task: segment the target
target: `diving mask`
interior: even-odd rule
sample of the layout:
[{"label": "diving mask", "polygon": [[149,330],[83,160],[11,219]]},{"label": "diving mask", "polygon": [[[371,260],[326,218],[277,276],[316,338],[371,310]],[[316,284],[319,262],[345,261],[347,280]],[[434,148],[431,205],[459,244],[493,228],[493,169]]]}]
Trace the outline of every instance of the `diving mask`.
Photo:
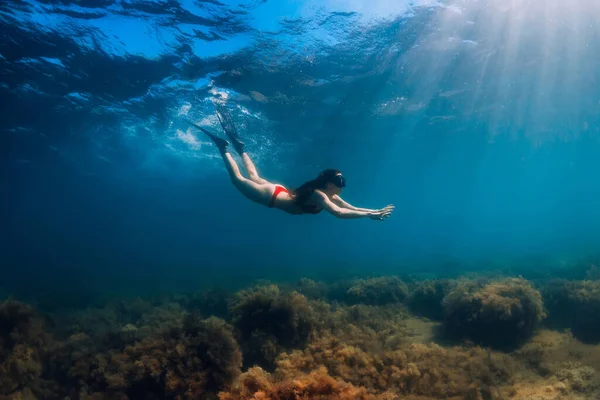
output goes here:
[{"label": "diving mask", "polygon": [[335,176],[332,182],[335,185],[340,188],[342,188],[346,187],[346,178],[344,177],[340,174],[339,174]]}]

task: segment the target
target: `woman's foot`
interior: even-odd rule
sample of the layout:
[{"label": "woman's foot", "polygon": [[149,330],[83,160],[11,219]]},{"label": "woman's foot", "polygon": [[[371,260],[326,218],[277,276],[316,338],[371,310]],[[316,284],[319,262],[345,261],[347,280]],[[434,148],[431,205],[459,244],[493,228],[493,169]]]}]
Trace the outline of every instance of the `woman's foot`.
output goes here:
[{"label": "woman's foot", "polygon": [[228,150],[229,143],[226,139],[220,138],[211,134],[209,134],[209,136],[221,153],[225,153],[229,151]]},{"label": "woman's foot", "polygon": [[220,138],[209,132],[209,131],[202,127],[184,118],[184,121],[196,128],[200,130],[208,136],[213,142],[222,154],[228,151],[228,147],[229,143],[226,139]]},{"label": "woman's foot", "polygon": [[225,132],[232,142],[234,147],[240,156],[245,152],[245,144],[240,139],[236,128],[232,118],[229,112],[225,106],[221,104],[216,104],[216,112],[222,127]]}]

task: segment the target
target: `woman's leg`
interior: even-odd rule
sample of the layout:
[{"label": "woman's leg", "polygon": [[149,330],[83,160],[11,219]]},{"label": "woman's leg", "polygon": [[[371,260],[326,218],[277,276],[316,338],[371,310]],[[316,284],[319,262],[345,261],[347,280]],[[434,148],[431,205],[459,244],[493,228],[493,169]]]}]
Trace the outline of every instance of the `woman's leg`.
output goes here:
[{"label": "woman's leg", "polygon": [[[241,173],[237,164],[229,152],[222,152],[222,156],[227,170],[234,185],[243,195],[251,200],[264,205],[268,204],[271,196],[275,186],[266,182],[263,183],[259,183],[253,180],[245,178]],[[249,157],[245,157],[249,160]]]},{"label": "woman's leg", "polygon": [[[234,185],[243,195],[251,200],[261,204],[268,205],[270,198],[275,186],[267,182],[259,182],[250,179],[246,179],[241,173],[237,164],[229,152],[228,147],[229,143],[225,140],[214,135],[202,127],[195,124],[188,120],[186,122],[200,130],[204,133],[214,142],[222,156],[227,170]],[[246,166],[246,158],[253,169],[256,178],[260,179],[253,164],[247,155],[243,160]]]},{"label": "woman's leg", "polygon": [[256,183],[261,184],[269,183],[260,177],[254,164],[245,150],[245,145],[240,139],[232,117],[227,107],[222,104],[216,104],[216,113],[222,127],[225,132],[232,142],[238,154],[239,154],[243,161],[244,166],[251,180]]},{"label": "woman's leg", "polygon": [[243,161],[244,166],[249,175],[250,179],[251,180],[259,184],[264,184],[269,183],[269,182],[260,177],[254,164],[247,153],[245,152],[241,154],[241,157]]}]

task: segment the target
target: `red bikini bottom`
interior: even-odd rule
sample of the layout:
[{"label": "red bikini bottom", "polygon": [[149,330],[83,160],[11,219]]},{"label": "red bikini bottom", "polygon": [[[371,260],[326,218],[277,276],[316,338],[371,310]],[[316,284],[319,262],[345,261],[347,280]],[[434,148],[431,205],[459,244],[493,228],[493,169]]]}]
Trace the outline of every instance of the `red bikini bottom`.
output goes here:
[{"label": "red bikini bottom", "polygon": [[279,185],[275,185],[275,188],[269,204],[269,207],[273,208],[276,197],[282,192],[289,193],[289,191],[284,187]]}]

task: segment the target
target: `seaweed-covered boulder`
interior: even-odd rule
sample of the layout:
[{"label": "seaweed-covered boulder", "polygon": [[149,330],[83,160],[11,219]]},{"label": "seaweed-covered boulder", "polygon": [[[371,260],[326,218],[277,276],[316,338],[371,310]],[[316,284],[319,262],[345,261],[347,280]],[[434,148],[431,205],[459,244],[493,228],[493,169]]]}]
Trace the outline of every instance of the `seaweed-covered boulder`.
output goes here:
[{"label": "seaweed-covered boulder", "polygon": [[408,297],[408,287],[400,278],[393,276],[388,277],[381,277],[366,279],[359,279],[353,282],[346,292],[346,301],[350,304],[383,305],[394,303],[401,303]]},{"label": "seaweed-covered boulder", "polygon": [[409,298],[408,305],[410,309],[414,314],[432,319],[433,320],[442,320],[444,316],[443,301],[444,297],[456,286],[456,282],[449,280],[442,279],[440,280],[428,280],[419,283],[412,292]]},{"label": "seaweed-covered boulder", "polygon": [[232,322],[237,329],[239,341],[244,355],[244,365],[249,366],[258,365],[267,369],[272,367],[276,357],[281,351],[303,347],[308,341],[315,326],[315,317],[314,312],[306,297],[296,292],[283,294],[277,285],[259,286],[252,289],[239,292],[234,296],[231,306]]},{"label": "seaweed-covered boulder", "polygon": [[162,338],[148,338],[128,347],[117,356],[113,355],[110,364],[103,375],[110,390],[122,390],[131,399],[172,398],[195,398],[226,389],[241,372],[241,353],[230,328],[225,322],[215,317],[203,321],[189,315],[181,328],[174,328]]},{"label": "seaweed-covered boulder", "polygon": [[[377,399],[483,399],[496,400],[505,399],[497,389],[512,380],[517,364],[511,356],[488,351],[480,347],[463,348],[458,346],[444,347],[434,344],[393,344],[391,348],[382,336],[383,341],[365,338],[349,342],[342,338],[325,333],[312,341],[306,349],[282,354],[278,359],[278,367],[274,374],[280,379],[292,381],[307,371],[314,371],[324,366],[329,375],[336,379],[340,379],[357,387],[363,387],[375,394]],[[386,397],[388,390],[392,396]],[[316,396],[307,398],[322,398]]]},{"label": "seaweed-covered boulder", "polygon": [[543,290],[544,301],[549,314],[548,319],[548,323],[552,328],[561,329],[570,329],[575,337],[585,342],[592,343],[596,343],[600,342],[600,281],[592,281],[588,280],[580,281],[573,281],[559,280],[548,283]]},{"label": "seaweed-covered boulder", "polygon": [[314,300],[326,300],[328,296],[328,292],[329,288],[327,284],[323,282],[319,282],[311,279],[305,278],[301,278],[294,286],[295,290],[305,296],[309,299]]},{"label": "seaweed-covered boulder", "polygon": [[366,388],[358,387],[346,382],[329,376],[326,368],[321,366],[308,374],[300,374],[292,379],[278,380],[270,374],[259,367],[253,367],[243,374],[230,392],[219,393],[219,400],[252,400],[256,399],[269,400],[293,400],[316,399],[343,400],[394,400],[399,398],[392,394],[383,394],[375,395],[370,393]]},{"label": "seaweed-covered boulder", "polygon": [[[55,328],[54,332],[57,338],[65,339],[76,334],[83,333],[89,336],[94,343],[101,350],[105,350],[122,347],[133,339],[140,339],[150,335],[159,334],[169,327],[180,325],[186,313],[177,302],[166,302],[156,305],[138,298],[121,300],[115,299],[101,307],[90,307],[72,312],[53,314]],[[135,327],[137,331],[134,336],[131,327]]]},{"label": "seaweed-covered boulder", "polygon": [[7,300],[0,304],[0,398],[4,395],[15,395],[26,392],[40,395],[41,378],[44,371],[45,358],[51,344],[51,337],[44,331],[44,321],[31,306],[17,301]]},{"label": "seaweed-covered boulder", "polygon": [[524,279],[515,278],[489,283],[483,286],[468,282],[459,284],[443,301],[444,311],[443,331],[447,338],[455,340],[468,340],[480,345],[501,349],[510,349],[518,346],[531,337],[545,316],[541,294]]},{"label": "seaweed-covered boulder", "polygon": [[[191,398],[214,399],[219,391],[227,390],[241,372],[242,356],[238,345],[233,335],[233,328],[224,321],[215,317],[203,320],[192,314],[188,314],[181,323],[166,329],[160,334],[153,334],[122,348],[115,348],[105,351],[100,351],[90,337],[83,333],[75,334],[62,344],[61,348],[56,351],[53,362],[56,376],[60,384],[78,393],[77,398],[95,398],[140,400],[177,399]],[[101,393],[107,397],[97,397]]]},{"label": "seaweed-covered boulder", "polygon": [[205,317],[214,316],[225,319],[229,319],[228,300],[229,293],[223,289],[217,288],[208,288],[206,289],[194,294],[191,298],[185,300],[184,304],[187,309],[193,312],[198,312]]}]

